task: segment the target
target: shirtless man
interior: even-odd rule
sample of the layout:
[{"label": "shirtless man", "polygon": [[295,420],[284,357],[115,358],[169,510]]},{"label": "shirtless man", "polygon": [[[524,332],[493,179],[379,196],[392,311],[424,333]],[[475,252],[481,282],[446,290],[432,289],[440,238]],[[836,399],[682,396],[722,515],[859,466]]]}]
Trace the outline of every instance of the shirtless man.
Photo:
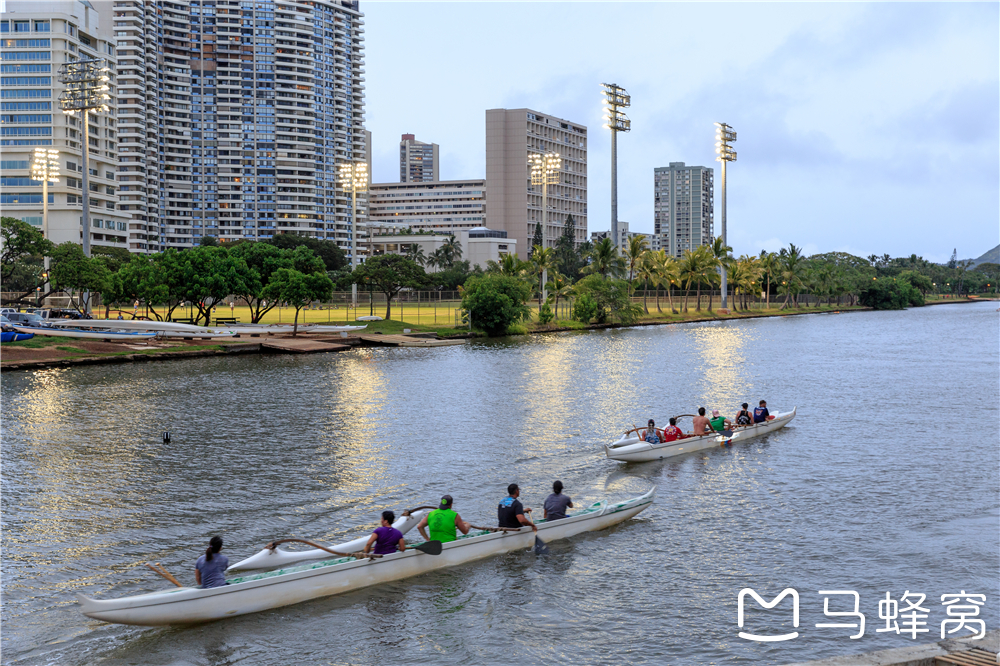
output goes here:
[{"label": "shirtless man", "polygon": [[692,432],[693,436],[698,436],[708,432],[714,432],[711,427],[709,419],[705,416],[706,412],[706,408],[702,407],[698,409],[698,416],[695,416],[693,420],[693,428]]}]

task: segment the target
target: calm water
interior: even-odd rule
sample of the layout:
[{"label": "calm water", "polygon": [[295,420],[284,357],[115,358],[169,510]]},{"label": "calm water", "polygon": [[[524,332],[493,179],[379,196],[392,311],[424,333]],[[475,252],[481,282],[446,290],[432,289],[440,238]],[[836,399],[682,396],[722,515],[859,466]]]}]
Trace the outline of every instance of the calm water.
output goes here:
[{"label": "calm water", "polygon": [[[993,303],[882,313],[854,313],[544,336],[436,349],[372,349],[326,355],[216,359],[3,374],[2,662],[11,664],[508,663],[774,664],[913,644],[909,637],[879,632],[878,603],[888,590],[897,601],[906,591],[927,594],[929,631],[916,641],[939,640],[943,595],[963,591],[988,595],[983,613],[990,629],[1000,625],[1000,443],[997,436],[1000,320]],[[556,477],[579,502],[631,497],[657,486],[658,502],[632,522],[554,544],[547,558],[520,552],[354,593],[193,628],[143,629],[102,624],[78,613],[73,593],[116,596],[152,591],[166,584],[142,565],[153,560],[192,584],[194,561],[212,534],[224,534],[231,561],[253,553],[272,538],[292,535],[334,542],[374,528],[379,510],[427,504],[448,491],[462,516],[488,523],[509,481],[520,482],[526,506],[538,506]],[[600,447],[628,425],[708,406],[734,414],[739,403],[764,397],[773,410],[800,409],[791,426],[751,444],[627,467],[606,459]],[[788,586],[801,595],[800,637],[784,643],[759,644],[738,638],[737,595],[748,586],[769,599]],[[851,641],[852,629],[816,629],[825,619],[819,590],[857,590],[867,621],[865,637]],[[747,632],[791,632],[788,599],[773,611],[748,611]],[[836,599],[830,609],[850,610]]]}]

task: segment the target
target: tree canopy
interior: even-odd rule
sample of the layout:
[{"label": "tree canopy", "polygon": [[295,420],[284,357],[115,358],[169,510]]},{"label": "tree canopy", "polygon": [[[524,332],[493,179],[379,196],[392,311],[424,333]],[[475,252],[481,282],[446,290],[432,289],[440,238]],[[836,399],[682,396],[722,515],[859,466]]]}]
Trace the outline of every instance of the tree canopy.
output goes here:
[{"label": "tree canopy", "polygon": [[386,313],[385,318],[389,320],[391,313],[391,301],[402,289],[407,288],[418,289],[428,284],[428,277],[424,269],[411,259],[401,255],[393,254],[387,254],[369,258],[366,262],[360,265],[353,273],[354,282],[360,286],[369,285],[375,290],[386,295]]}]

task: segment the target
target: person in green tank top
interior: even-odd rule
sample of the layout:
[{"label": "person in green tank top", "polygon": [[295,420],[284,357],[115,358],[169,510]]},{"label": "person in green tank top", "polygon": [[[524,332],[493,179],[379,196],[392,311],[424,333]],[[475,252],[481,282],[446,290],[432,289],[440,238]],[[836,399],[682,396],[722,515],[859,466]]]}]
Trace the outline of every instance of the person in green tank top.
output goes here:
[{"label": "person in green tank top", "polygon": [[[461,530],[462,534],[469,534],[470,524],[462,520],[459,514],[452,509],[453,499],[450,495],[446,495],[441,498],[439,508],[425,515],[417,527],[422,537],[426,540],[435,540],[445,543],[457,540],[457,531]],[[426,528],[429,528],[430,534],[427,533]]]}]

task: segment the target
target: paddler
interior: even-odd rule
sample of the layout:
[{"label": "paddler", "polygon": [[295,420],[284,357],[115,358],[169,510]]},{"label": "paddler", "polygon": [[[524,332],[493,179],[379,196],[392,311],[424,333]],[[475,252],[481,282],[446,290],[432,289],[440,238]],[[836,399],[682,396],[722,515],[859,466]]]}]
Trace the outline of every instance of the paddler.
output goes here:
[{"label": "paddler", "polygon": [[381,526],[375,529],[364,548],[364,553],[368,554],[374,544],[375,547],[374,553],[378,555],[387,555],[398,551],[402,552],[406,550],[405,539],[401,531],[392,526],[396,516],[392,510],[386,510],[381,513]]},{"label": "paddler", "polygon": [[731,427],[731,422],[720,414],[720,410],[712,410],[712,417],[710,420],[710,424],[713,430],[720,432]]},{"label": "paddler", "polygon": [[753,410],[753,421],[755,424],[765,422],[774,418],[770,415],[766,405],[766,400],[759,400],[759,406]]},{"label": "paddler", "polygon": [[525,512],[530,513],[530,508],[525,509],[522,504],[518,499],[519,495],[519,486],[515,483],[508,485],[508,496],[501,501],[498,506],[498,517],[499,527],[519,529],[523,526],[530,526],[534,532],[537,532],[537,528],[533,522],[525,516]]},{"label": "paddler", "polygon": [[752,417],[748,409],[748,403],[742,403],[742,407],[741,411],[737,413],[736,418],[736,426],[749,426],[752,422]]},{"label": "paddler", "polygon": [[224,574],[229,565],[228,558],[220,553],[223,546],[223,539],[219,536],[213,536],[204,555],[200,556],[196,562],[196,570],[195,575],[196,583],[203,588],[210,588],[219,586],[228,585]]},{"label": "paddler", "polygon": [[698,416],[693,417],[693,428],[692,432],[693,436],[698,436],[713,431],[709,420],[705,415],[707,410],[703,407],[698,408]]},{"label": "paddler", "polygon": [[[453,499],[451,495],[444,495],[441,499],[439,508],[426,515],[417,526],[422,537],[426,540],[436,540],[443,543],[457,540],[457,531],[461,530],[462,534],[469,534],[470,524],[461,519],[460,515],[452,509]],[[428,526],[430,530],[430,536],[425,530]]]}]

